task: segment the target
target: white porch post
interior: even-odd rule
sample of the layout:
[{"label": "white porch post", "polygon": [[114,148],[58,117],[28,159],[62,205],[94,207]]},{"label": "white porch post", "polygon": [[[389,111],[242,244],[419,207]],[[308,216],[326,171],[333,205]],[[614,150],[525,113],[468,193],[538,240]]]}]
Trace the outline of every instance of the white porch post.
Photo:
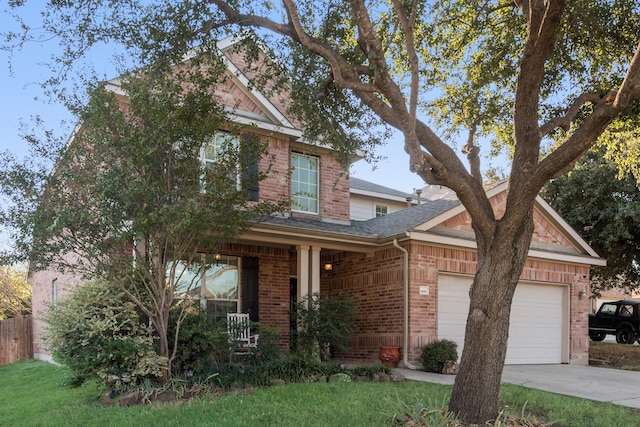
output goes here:
[{"label": "white porch post", "polygon": [[309,263],[310,259],[309,254],[310,247],[305,245],[301,245],[297,247],[297,299],[298,303],[302,301],[305,296],[309,294]]},{"label": "white porch post", "polygon": [[320,247],[311,247],[311,269],[310,292],[311,294],[320,293]]}]

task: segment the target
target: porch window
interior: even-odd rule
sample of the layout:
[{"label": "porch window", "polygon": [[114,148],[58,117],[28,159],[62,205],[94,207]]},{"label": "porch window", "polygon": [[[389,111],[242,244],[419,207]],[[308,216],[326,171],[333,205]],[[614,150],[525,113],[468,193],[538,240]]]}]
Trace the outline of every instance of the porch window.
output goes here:
[{"label": "porch window", "polygon": [[238,312],[239,290],[238,258],[230,256],[221,256],[214,264],[205,269],[194,263],[190,265],[182,260],[178,260],[169,266],[168,279],[175,283],[176,293],[175,300],[190,300],[199,303],[202,309],[206,309],[209,313],[223,315],[229,312]]},{"label": "porch window", "polygon": [[291,182],[292,210],[311,213],[319,213],[319,197],[319,159],[316,157],[305,155],[298,153],[291,153],[291,165],[292,169]]}]

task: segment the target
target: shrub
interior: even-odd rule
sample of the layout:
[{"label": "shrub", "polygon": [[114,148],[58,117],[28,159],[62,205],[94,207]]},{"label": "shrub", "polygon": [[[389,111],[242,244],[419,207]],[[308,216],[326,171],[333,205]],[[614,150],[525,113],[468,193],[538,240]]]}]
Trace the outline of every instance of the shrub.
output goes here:
[{"label": "shrub", "polygon": [[134,304],[114,285],[103,281],[94,281],[75,287],[66,298],[59,302],[57,306],[50,307],[43,318],[48,324],[43,335],[44,341],[52,352],[54,359],[67,366],[76,377],[74,383],[79,385],[90,379],[97,379],[106,383],[115,379],[117,387],[124,381],[136,383],[145,378],[156,378],[161,376],[166,365],[166,359],[158,356],[154,350],[152,332],[141,320]]},{"label": "shrub", "polygon": [[328,298],[315,293],[310,296],[305,296],[296,307],[296,312],[291,315],[297,316],[297,332],[294,338],[296,343],[296,351],[304,353],[310,356],[319,355],[322,361],[329,357],[331,347],[339,351],[347,351],[347,344],[355,328],[354,322],[356,315],[356,307],[352,300],[344,293],[332,298]]},{"label": "shrub", "polygon": [[437,340],[424,346],[421,355],[421,362],[425,371],[431,372],[442,373],[445,361],[456,361],[458,357],[457,346],[456,342],[444,339],[442,340]]},{"label": "shrub", "polygon": [[[224,321],[219,319],[203,310],[196,305],[185,307],[187,311],[180,325],[175,356],[172,362],[172,370],[176,373],[182,373],[189,372],[197,374],[210,372],[212,368],[219,370],[222,364],[228,357],[228,343]],[[176,324],[180,310],[182,309],[181,304],[190,304],[187,300],[173,307],[170,313],[168,336],[171,340],[175,338]]]}]

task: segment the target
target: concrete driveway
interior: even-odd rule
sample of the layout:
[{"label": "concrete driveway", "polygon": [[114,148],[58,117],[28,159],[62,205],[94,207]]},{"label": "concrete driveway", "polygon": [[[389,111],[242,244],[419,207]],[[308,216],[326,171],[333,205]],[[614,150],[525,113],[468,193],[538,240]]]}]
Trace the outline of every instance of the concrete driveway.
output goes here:
[{"label": "concrete driveway", "polygon": [[[608,402],[629,407],[640,408],[640,372],[628,371],[595,367],[560,364],[556,365],[506,365],[503,372],[502,382],[514,384],[560,394],[573,396],[598,401]],[[411,370],[402,368],[392,370],[402,374],[406,379],[444,384],[453,384],[455,380],[454,376],[443,375]]]}]

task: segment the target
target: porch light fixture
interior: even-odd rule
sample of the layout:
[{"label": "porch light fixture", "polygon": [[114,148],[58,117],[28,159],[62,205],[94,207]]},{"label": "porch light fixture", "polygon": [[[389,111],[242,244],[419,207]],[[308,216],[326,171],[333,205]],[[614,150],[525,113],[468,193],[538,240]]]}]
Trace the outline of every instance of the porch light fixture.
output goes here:
[{"label": "porch light fixture", "polygon": [[325,264],[324,265],[324,270],[327,271],[332,271],[333,267],[332,263],[327,263]]},{"label": "porch light fixture", "polygon": [[214,256],[214,258],[216,261],[220,261],[221,259],[221,255],[218,253],[217,252]]},{"label": "porch light fixture", "polygon": [[584,289],[580,290],[578,295],[580,299],[585,298],[587,294],[586,289],[582,288]]}]

